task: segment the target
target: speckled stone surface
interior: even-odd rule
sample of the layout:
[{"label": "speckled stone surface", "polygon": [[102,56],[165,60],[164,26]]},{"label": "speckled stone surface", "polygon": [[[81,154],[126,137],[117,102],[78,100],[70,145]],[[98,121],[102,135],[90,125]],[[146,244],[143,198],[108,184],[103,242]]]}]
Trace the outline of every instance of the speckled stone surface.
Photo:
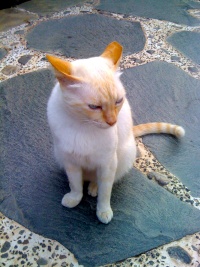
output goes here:
[{"label": "speckled stone surface", "polygon": [[[153,70],[150,76],[148,73],[151,68],[147,63],[157,61],[171,63],[171,66],[176,66],[181,72],[176,73],[178,81],[176,85],[180,83],[179,73],[185,82],[185,77],[193,77],[192,81],[198,81],[200,78],[200,67],[195,58],[183,51],[184,47],[179,48],[167,41],[167,37],[171,36],[176,40],[176,33],[184,32],[199,33],[200,29],[199,23],[200,17],[199,1],[156,1],[155,5],[149,6],[150,1],[139,8],[135,6],[135,10],[145,12],[149,9],[148,13],[156,16],[145,16],[132,13],[130,4],[127,0],[128,9],[123,5],[124,10],[118,5],[120,1],[115,1],[115,13],[98,8],[101,4],[105,4],[105,1],[91,1],[83,1],[77,5],[64,8],[58,3],[55,7],[58,12],[52,13],[48,13],[48,8],[52,5],[52,1],[39,1],[43,6],[38,10],[32,11],[37,13],[30,13],[24,10],[20,7],[15,8],[16,11],[28,14],[34,16],[24,20],[22,16],[20,22],[14,15],[11,20],[4,19],[1,24],[2,30],[0,33],[0,48],[4,49],[8,52],[0,61],[0,80],[3,81],[29,72],[34,77],[33,71],[47,67],[47,63],[45,59],[45,52],[28,47],[26,37],[36,27],[45,22],[84,15],[98,14],[104,17],[119,21],[119,26],[128,22],[135,24],[140,24],[146,40],[144,47],[136,52],[129,49],[132,54],[126,54],[122,59],[121,66],[121,70],[133,68],[147,64],[146,73],[150,81],[155,74]],[[3,216],[1,218],[1,228],[3,237],[0,242],[0,252],[3,247],[1,255],[4,255],[1,259],[3,266],[11,265],[24,267],[28,264],[20,262],[25,259],[30,262],[30,266],[37,266],[43,264],[45,266],[79,266],[68,251],[69,247],[59,252],[54,249],[61,245],[55,241],[45,238],[45,225],[40,225],[41,221],[36,217],[36,224],[33,226],[39,226],[42,236],[37,236],[33,231],[31,225],[29,229],[17,224],[17,231],[11,231],[16,226],[15,222]],[[188,209],[195,207],[197,211],[200,210],[200,196],[190,191],[190,183],[186,187],[186,182],[182,176],[172,173],[172,169],[160,163],[161,156],[156,159],[154,153],[152,155],[150,142],[145,137],[144,141],[147,146],[144,145],[142,139],[137,139],[139,155],[134,165],[138,170],[144,174],[148,184],[153,186],[149,188],[155,188],[160,187],[159,192],[166,192],[170,202],[176,200],[185,206],[187,204]],[[113,252],[113,262],[108,266],[117,267],[133,266],[136,267],[145,267],[149,266],[158,267],[189,267],[187,266],[199,267],[200,261],[200,232],[186,237],[182,239],[154,249],[144,253],[144,251],[138,256],[126,259],[116,263],[117,258]],[[16,148],[21,148],[19,153],[24,163],[23,149],[27,150],[29,140],[25,137],[31,132],[24,131],[20,139],[17,130],[15,136],[8,132],[10,138],[19,138],[19,142],[15,144]],[[33,236],[38,240],[42,240],[42,245],[32,242],[25,244],[25,252],[19,253],[18,247],[16,247],[16,242],[22,239],[22,243],[27,241],[21,237],[21,231],[25,231],[24,238]],[[7,210],[12,218],[13,214],[19,217],[22,222],[28,213],[20,213],[20,206],[16,199],[12,199],[11,204]],[[55,183],[47,184],[40,188],[41,182],[37,178],[42,176],[40,173],[36,179],[37,183],[32,186],[33,190],[45,193],[51,188],[55,187]],[[57,176],[62,177],[56,186],[56,191],[64,182],[67,187],[67,182],[65,177],[57,168],[52,157],[52,172]],[[42,183],[45,181],[45,169],[37,169],[37,152],[32,146],[34,155],[29,155],[34,159],[31,168],[43,174]],[[173,144],[177,145],[174,139],[167,136],[160,137],[157,135],[154,139],[163,144],[162,138],[166,139],[160,150],[165,151],[166,145],[172,140]],[[39,144],[44,148],[45,145],[39,137],[41,135],[46,137],[44,130],[47,126],[45,120],[43,131],[39,132],[37,137],[30,140]],[[42,204],[33,198],[27,205],[31,205],[31,212],[38,211]],[[19,122],[23,130],[28,124],[18,118],[18,121],[8,120],[7,122],[16,129],[17,122]],[[15,189],[21,188],[22,194],[26,193],[25,186],[22,182],[16,183],[11,192],[16,192]],[[192,53],[197,53],[198,49],[198,45],[194,46],[191,39],[187,45],[193,49]],[[48,70],[42,80],[54,83]],[[135,47],[135,43],[127,41],[132,35],[124,36],[127,42],[126,46],[131,44],[131,49]],[[7,95],[13,99],[12,104],[14,104],[17,98],[18,105],[21,100],[15,93],[13,96]],[[94,208],[96,203],[94,199],[89,214],[93,214],[96,220]],[[1,190],[0,201],[10,196]],[[61,209],[60,202],[56,195],[55,202],[59,207],[58,210]],[[45,87],[39,85],[37,93],[41,93]],[[49,205],[46,205],[46,211],[42,212],[40,216],[44,216],[49,209]],[[45,245],[47,245],[48,249],[55,253],[46,254]],[[27,219],[23,225],[30,225],[33,221]],[[91,258],[98,259],[97,253],[90,254]],[[20,168],[11,168],[11,171],[19,173]],[[35,87],[26,85],[25,78],[23,84],[30,90]],[[39,119],[40,124],[44,119],[44,115],[40,114]],[[73,60],[79,56],[77,54],[73,57],[69,57],[68,60]],[[23,168],[28,164],[28,158],[26,158]],[[191,146],[195,149],[197,143],[193,142]],[[0,181],[1,186],[4,180],[1,174]],[[166,9],[170,11],[164,13],[164,17],[160,17]],[[1,104],[3,104],[6,98],[2,97]],[[42,154],[51,147],[48,147],[41,152]],[[174,166],[176,162],[176,154],[174,154]],[[39,162],[42,166],[47,160]],[[29,7],[35,2],[30,0]],[[27,99],[29,105],[33,99]],[[55,49],[55,54],[62,54]],[[62,257],[64,252],[68,259]],[[138,217],[142,215],[138,209]],[[190,226],[189,216],[187,228]],[[186,86],[190,85],[187,78]],[[42,100],[47,95],[42,94]],[[191,170],[191,176],[193,179],[193,170]],[[60,238],[60,233],[54,239]],[[66,229],[66,222],[62,230]],[[52,228],[50,233],[55,234]],[[39,110],[40,105],[35,103],[38,108]],[[63,195],[65,192],[66,188],[63,188]],[[34,117],[37,113],[33,110]],[[107,5],[113,1],[107,1]],[[8,111],[6,118],[10,116]],[[5,121],[4,117],[0,125]],[[81,230],[78,236],[82,236]],[[31,59],[26,61],[27,56]],[[155,115],[159,114],[156,109]],[[183,166],[187,167],[185,161]],[[27,181],[28,174],[24,181]],[[7,11],[12,13],[12,9]],[[13,24],[18,26],[13,28]],[[192,82],[192,87],[196,84]],[[154,93],[157,94],[156,87]],[[139,173],[139,177],[144,177]],[[154,190],[150,193],[154,195]],[[83,208],[79,214],[85,210]],[[147,214],[151,213],[148,209]],[[47,159],[50,156],[48,152]],[[46,198],[43,195],[42,200]],[[145,84],[142,82],[141,87]],[[58,226],[60,221],[57,220]],[[161,76],[163,78],[164,71]],[[18,78],[22,80],[22,76]],[[30,184],[26,187],[30,188]],[[52,212],[50,216],[54,216]],[[123,249],[128,245],[124,245]],[[39,247],[38,251],[35,247]],[[163,9],[163,4],[166,5]],[[63,54],[63,59],[66,55]],[[79,250],[80,257],[82,256]],[[174,10],[176,13],[174,17]],[[178,24],[174,23],[175,20]]]},{"label": "speckled stone surface", "polygon": [[[137,22],[122,21],[97,14],[83,15],[76,16],[55,20],[51,20],[41,23],[26,35],[28,47],[43,51],[50,53],[59,53],[68,57],[83,58],[93,56],[98,56],[111,41],[115,40],[121,43],[124,47],[124,55],[129,55],[138,52],[144,48],[145,38],[140,24]],[[129,39],[125,37],[129,35]]]},{"label": "speckled stone surface", "polygon": [[143,2],[139,0],[128,0],[124,1],[118,0],[101,0],[99,5],[97,7],[98,9],[107,11],[117,13],[127,14],[133,16],[137,16],[162,20],[170,21],[175,23],[184,24],[191,26],[200,25],[200,20],[190,15],[188,11],[190,9],[196,8],[200,8],[200,4],[194,1],[186,0],[187,1],[179,0],[167,0],[169,1],[162,0],[156,1],[158,0],[151,0]]},{"label": "speckled stone surface", "polygon": [[0,213],[1,228],[0,235],[0,260],[1,266],[9,267],[14,266],[26,267],[29,266],[35,266],[40,267],[40,266],[63,267],[82,267],[78,263],[73,254],[59,243],[53,240],[48,239],[33,233],[24,227],[13,221],[7,218],[2,214]]},{"label": "speckled stone surface", "polygon": [[191,32],[187,31],[180,31],[182,32],[178,32],[167,38],[167,41],[186,56],[190,58],[196,63],[200,65],[200,32],[194,32],[196,31]]}]

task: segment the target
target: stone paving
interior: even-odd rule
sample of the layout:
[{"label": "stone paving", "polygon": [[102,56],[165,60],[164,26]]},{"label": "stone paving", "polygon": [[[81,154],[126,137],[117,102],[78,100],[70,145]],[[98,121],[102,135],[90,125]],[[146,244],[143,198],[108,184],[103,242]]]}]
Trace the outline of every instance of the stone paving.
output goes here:
[{"label": "stone paving", "polygon": [[[1,153],[2,157],[1,172],[1,222],[0,261],[2,266],[104,266],[165,266],[189,266],[200,267],[200,168],[198,160],[200,156],[200,80],[200,1],[164,0],[151,0],[143,4],[140,0],[114,1],[57,1],[45,0],[39,1],[31,0],[13,8],[0,11],[0,80],[1,127]],[[112,204],[115,214],[113,221],[108,225],[103,225],[98,222],[95,215],[96,200],[86,195],[78,207],[69,211],[61,206],[60,201],[64,193],[69,190],[65,176],[57,167],[51,153],[52,143],[46,119],[46,103],[54,82],[53,74],[48,69],[48,64],[44,57],[47,52],[70,60],[99,55],[107,44],[115,39],[124,46],[124,54],[120,68],[123,72],[122,79],[127,91],[128,98],[132,107],[135,124],[151,121],[167,121],[182,125],[186,130],[186,136],[180,141],[165,135],[152,135],[137,140],[139,154],[133,169],[122,182],[113,188]]]}]

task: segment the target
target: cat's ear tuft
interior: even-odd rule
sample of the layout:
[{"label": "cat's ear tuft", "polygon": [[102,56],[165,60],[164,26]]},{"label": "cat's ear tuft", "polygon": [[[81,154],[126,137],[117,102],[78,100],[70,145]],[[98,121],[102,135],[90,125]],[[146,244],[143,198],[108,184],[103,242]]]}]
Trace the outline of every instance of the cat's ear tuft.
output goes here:
[{"label": "cat's ear tuft", "polygon": [[80,83],[82,83],[82,80],[79,78],[72,75],[72,63],[71,63],[67,61],[56,57],[52,55],[46,55],[47,60],[50,62],[54,69],[56,78],[57,78],[61,85],[70,85]]},{"label": "cat's ear tuft", "polygon": [[122,56],[123,48],[118,42],[114,41],[109,44],[101,55],[102,57],[107,58],[111,60],[116,70],[118,67]]}]

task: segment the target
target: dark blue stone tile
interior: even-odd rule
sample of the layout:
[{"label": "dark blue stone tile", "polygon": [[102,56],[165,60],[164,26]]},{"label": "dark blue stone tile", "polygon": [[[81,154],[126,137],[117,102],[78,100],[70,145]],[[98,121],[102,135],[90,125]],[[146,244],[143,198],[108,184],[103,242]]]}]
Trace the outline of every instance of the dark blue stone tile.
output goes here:
[{"label": "dark blue stone tile", "polygon": [[160,162],[170,171],[174,174],[192,191],[192,196],[200,197],[200,165],[197,159],[200,158],[200,81],[193,78],[183,71],[174,65],[163,62],[153,62],[145,65],[125,70],[122,78],[126,86],[131,104],[136,124],[148,122],[161,121],[182,125],[186,131],[186,135],[183,139],[179,140],[173,137],[166,135],[152,135],[144,137],[144,141]]},{"label": "dark blue stone tile", "polygon": [[135,16],[139,16],[148,18],[152,18],[162,20],[164,20],[180,24],[184,24],[192,26],[198,25],[200,24],[200,20],[192,16],[188,13],[188,9],[194,9],[192,8],[200,9],[200,3],[188,0],[158,0],[160,1],[154,0],[145,1],[137,0],[127,0],[123,1],[119,0],[101,0],[99,5],[97,7],[98,9],[118,13]]},{"label": "dark blue stone tile", "polygon": [[190,255],[189,255],[187,251],[185,251],[182,247],[176,246],[172,246],[167,249],[167,251],[171,258],[173,258],[177,259],[182,262],[186,264],[191,264],[192,259]]},{"label": "dark blue stone tile", "polygon": [[[85,193],[83,200],[75,209],[64,208],[60,203],[63,196],[69,189],[66,176],[56,165],[52,156],[52,143],[46,117],[46,105],[54,80],[49,70],[42,70],[13,78],[0,84],[1,124],[1,144],[0,148],[2,157],[0,171],[2,192],[4,192],[0,206],[0,210],[6,215],[33,231],[49,238],[56,239],[74,253],[80,264],[90,267],[99,266],[103,264],[114,262],[133,256],[200,230],[200,211],[187,204],[182,202],[158,185],[150,181],[136,170],[132,170],[122,181],[114,186],[112,198],[112,205],[114,212],[114,218],[109,225],[101,224],[96,217],[96,200]],[[138,74],[137,80],[133,69],[125,71],[124,79],[128,85],[129,97],[133,106],[137,104],[137,110],[145,109],[148,104],[149,92],[144,90],[147,79],[150,88],[151,83],[148,79],[148,68],[145,72],[140,69],[144,76],[143,78]],[[137,94],[142,94],[145,101],[141,106]],[[158,138],[157,143],[161,144],[160,151],[165,151],[164,147]],[[158,75],[152,71],[150,81]],[[163,66],[158,64],[161,73],[165,73]],[[159,99],[161,113],[159,119],[164,110]],[[156,91],[158,90],[160,83],[158,77]],[[149,120],[147,113],[143,120]],[[167,138],[167,143],[171,144],[172,140]],[[151,91],[153,96],[160,93]],[[157,72],[157,68],[150,69]],[[175,97],[179,93],[171,94]],[[178,73],[173,69],[174,75]],[[168,104],[168,110],[172,107]],[[161,89],[160,95],[164,94]],[[136,73],[139,68],[135,68]],[[175,146],[178,146],[176,141]]]},{"label": "dark blue stone tile", "polygon": [[0,60],[4,58],[7,54],[7,50],[3,48],[0,48]]},{"label": "dark blue stone tile", "polygon": [[198,32],[181,31],[174,34],[167,38],[167,42],[168,42],[172,45],[187,57],[191,59],[196,63],[200,65],[200,33]]},{"label": "dark blue stone tile", "polygon": [[82,58],[93,56],[101,54],[107,45],[109,43],[115,40],[121,43],[124,47],[124,54],[127,55],[140,51],[144,48],[145,42],[145,38],[140,23],[137,22],[121,21],[101,15],[93,14],[83,14],[85,15],[73,16],[56,20],[52,20],[41,23],[26,35],[29,48],[32,48],[50,53],[61,53],[67,57]]}]

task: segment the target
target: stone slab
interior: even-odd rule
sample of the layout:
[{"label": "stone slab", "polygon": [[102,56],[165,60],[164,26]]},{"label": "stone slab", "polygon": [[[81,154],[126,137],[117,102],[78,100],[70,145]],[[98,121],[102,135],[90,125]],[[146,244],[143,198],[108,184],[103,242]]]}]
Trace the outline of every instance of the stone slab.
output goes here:
[{"label": "stone slab", "polygon": [[198,32],[181,31],[174,34],[167,38],[167,42],[168,42],[172,45],[187,57],[188,57],[194,61],[196,63],[200,65],[200,33]]},{"label": "stone slab", "polygon": [[0,60],[4,58],[7,54],[8,53],[6,49],[4,48],[0,48]]},{"label": "stone slab", "polygon": [[56,20],[52,20],[41,23],[28,33],[26,37],[28,44],[28,48],[32,48],[50,53],[61,53],[67,57],[82,58],[98,55],[102,53],[102,52],[109,43],[115,40],[121,43],[124,47],[124,54],[126,55],[135,53],[142,50],[145,44],[145,38],[140,23],[136,22],[122,21],[112,18],[96,14],[85,14],[83,15],[73,16]]},{"label": "stone slab", "polygon": [[144,142],[150,149],[161,163],[171,172],[177,176],[191,191],[194,197],[200,197],[200,165],[198,160],[200,156],[200,81],[192,77],[177,67],[171,64],[163,62],[153,62],[145,65],[126,70],[122,78],[126,86],[128,93],[128,97],[131,102],[136,124],[148,122],[161,121],[182,125],[186,131],[186,135],[183,139],[179,140],[173,137],[166,135],[151,135],[143,138]]},{"label": "stone slab", "polygon": [[[114,218],[109,225],[101,224],[96,217],[96,199],[85,194],[81,203],[75,209],[68,209],[62,206],[60,202],[63,196],[69,189],[66,176],[56,165],[52,156],[52,143],[46,117],[46,105],[54,80],[50,70],[42,70],[13,78],[0,84],[1,126],[0,136],[2,140],[0,150],[2,156],[0,172],[1,198],[0,210],[8,217],[18,222],[29,229],[41,235],[58,241],[69,249],[77,258],[80,264],[89,267],[99,266],[104,264],[118,261],[141,253],[163,244],[200,230],[200,211],[181,201],[158,185],[150,181],[136,170],[132,170],[123,181],[114,186],[111,203],[114,211]],[[132,100],[138,100],[132,96]],[[130,82],[126,78],[126,83]]]},{"label": "stone slab", "polygon": [[19,5],[18,7],[37,14],[40,15],[44,16],[47,15],[51,15],[56,12],[62,11],[66,9],[71,6],[74,6],[78,4],[82,4],[87,1],[81,0],[56,0],[58,1],[52,0],[39,0],[41,1],[36,0],[32,0],[27,2],[26,2]]},{"label": "stone slab", "polygon": [[12,28],[28,22],[28,21],[37,19],[38,17],[37,15],[28,13],[28,12],[15,9],[16,8],[8,8],[10,9],[6,9],[0,10],[0,31],[6,31]]},{"label": "stone slab", "polygon": [[200,25],[200,20],[190,15],[187,10],[195,8],[200,10],[200,3],[188,0],[158,0],[160,1],[154,0],[145,1],[137,0],[127,0],[123,1],[119,0],[101,0],[99,6],[98,4],[97,9],[103,10],[111,12],[124,14],[134,16],[139,16],[143,17],[169,21],[174,23],[183,24],[191,26]]},{"label": "stone slab", "polygon": [[22,56],[18,59],[18,62],[23,65],[26,65],[28,61],[32,58],[32,55],[24,55]]}]

